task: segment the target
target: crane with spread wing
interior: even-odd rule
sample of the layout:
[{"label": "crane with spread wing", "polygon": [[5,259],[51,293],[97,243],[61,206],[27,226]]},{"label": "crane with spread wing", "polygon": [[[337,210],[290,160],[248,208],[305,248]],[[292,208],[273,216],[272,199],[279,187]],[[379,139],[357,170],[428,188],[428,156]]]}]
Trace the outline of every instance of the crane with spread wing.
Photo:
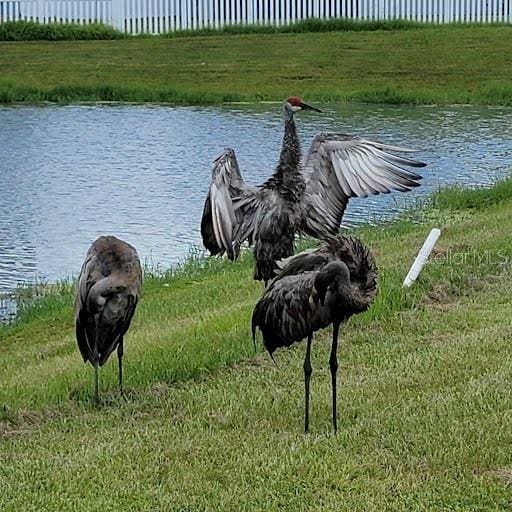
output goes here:
[{"label": "crane with spread wing", "polygon": [[427,164],[397,153],[409,153],[415,150],[390,145],[343,133],[320,133],[315,136],[305,162],[301,162],[300,143],[294,118],[295,113],[304,110],[321,111],[305,103],[297,95],[286,99],[283,107],[284,133],[282,148],[276,169],[272,176],[258,187],[247,185],[243,179],[234,151],[228,148],[215,160],[201,223],[202,242],[212,255],[225,253],[232,261],[238,257],[240,246],[245,240],[253,247],[255,262],[254,279],[267,281],[273,279],[277,261],[293,254],[296,233],[304,233],[320,239],[336,236],[344,213],[350,197],[364,197],[375,194],[385,194],[394,190],[406,192],[417,186],[422,177],[409,169],[423,167]]}]

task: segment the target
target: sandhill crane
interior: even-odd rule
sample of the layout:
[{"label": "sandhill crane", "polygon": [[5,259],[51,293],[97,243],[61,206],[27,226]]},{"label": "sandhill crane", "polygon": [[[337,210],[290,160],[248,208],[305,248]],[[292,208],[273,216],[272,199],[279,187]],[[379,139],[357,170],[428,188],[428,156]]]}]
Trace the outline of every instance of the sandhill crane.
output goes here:
[{"label": "sandhill crane", "polygon": [[262,333],[264,344],[271,356],[277,348],[290,345],[307,337],[307,343],[304,363],[305,391],[305,432],[309,427],[309,412],[310,380],[312,372],[311,359],[311,347],[314,332],[333,323],[332,345],[329,360],[332,382],[332,418],[334,431],[337,432],[336,393],[337,353],[338,337],[340,325],[353,315],[365,311],[373,301],[377,291],[377,272],[374,259],[368,248],[358,240],[347,236],[339,235],[326,241],[316,250],[302,252],[283,261],[277,277],[271,282],[254,309],[252,320],[253,341],[258,327]]},{"label": "sandhill crane", "polygon": [[301,151],[294,118],[295,113],[304,110],[321,111],[306,104],[299,97],[293,96],[286,100],[283,107],[284,135],[280,157],[274,174],[259,187],[248,186],[243,180],[234,151],[228,148],[215,160],[201,223],[202,242],[212,255],[226,253],[231,260],[238,258],[240,244],[245,241],[254,246],[255,265],[254,278],[266,282],[274,277],[275,261],[293,255],[295,233],[300,232],[322,239],[337,234],[347,203],[351,197],[366,197],[371,194],[388,193],[392,190],[407,191],[419,185],[420,176],[404,167],[423,167],[427,164],[393,153],[414,151],[406,148],[393,146],[342,133],[322,133],[315,136],[303,167],[301,163]]},{"label": "sandhill crane", "polygon": [[124,336],[128,329],[141,293],[142,271],[139,258],[134,247],[113,236],[100,236],[89,248],[77,282],[75,301],[75,324],[78,347],[85,362],[90,362],[95,370],[95,383],[94,390],[96,403],[99,403],[99,381],[98,368],[106,362],[112,352],[117,348],[118,362],[118,374],[120,393],[123,394],[123,378],[122,361],[124,345]]}]

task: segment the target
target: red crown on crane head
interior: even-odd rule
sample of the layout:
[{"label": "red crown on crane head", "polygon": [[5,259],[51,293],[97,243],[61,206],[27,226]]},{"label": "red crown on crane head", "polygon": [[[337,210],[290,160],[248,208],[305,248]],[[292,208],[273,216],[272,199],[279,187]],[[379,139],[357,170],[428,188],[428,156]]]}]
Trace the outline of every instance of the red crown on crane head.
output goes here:
[{"label": "red crown on crane head", "polygon": [[287,101],[291,106],[295,106],[299,107],[303,103],[301,98],[297,96],[290,96],[287,100]]}]

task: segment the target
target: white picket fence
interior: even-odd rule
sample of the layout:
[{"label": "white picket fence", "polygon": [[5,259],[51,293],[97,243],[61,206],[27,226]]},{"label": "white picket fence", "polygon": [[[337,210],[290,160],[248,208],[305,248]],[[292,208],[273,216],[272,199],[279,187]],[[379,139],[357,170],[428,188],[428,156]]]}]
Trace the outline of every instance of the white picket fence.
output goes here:
[{"label": "white picket fence", "polygon": [[261,24],[284,25],[308,18],[338,18],[343,17],[362,20],[405,19],[428,23],[477,22],[512,22],[512,0],[277,0],[0,0],[0,21],[29,20],[44,23],[50,22],[87,24],[94,22],[103,22],[129,34],[150,33],[155,34],[178,30],[191,30],[208,27],[215,28],[236,24]]}]

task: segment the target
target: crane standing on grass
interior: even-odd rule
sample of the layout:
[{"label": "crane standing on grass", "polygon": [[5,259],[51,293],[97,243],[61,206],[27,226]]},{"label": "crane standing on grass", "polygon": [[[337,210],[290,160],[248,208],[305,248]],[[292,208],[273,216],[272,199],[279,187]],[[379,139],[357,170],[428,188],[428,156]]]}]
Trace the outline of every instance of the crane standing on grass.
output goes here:
[{"label": "crane standing on grass", "polygon": [[310,380],[312,372],[311,359],[311,347],[314,332],[333,323],[333,336],[329,363],[332,381],[332,418],[334,431],[337,432],[336,394],[337,356],[338,337],[340,325],[353,315],[365,311],[373,301],[377,291],[377,271],[374,259],[368,248],[358,240],[350,237],[339,235],[326,241],[316,250],[303,252],[278,263],[281,267],[276,278],[271,282],[254,309],[252,320],[253,341],[258,327],[262,333],[264,344],[271,356],[277,348],[291,345],[307,337],[307,344],[304,365],[305,389],[305,432],[309,430],[309,412]]},{"label": "crane standing on grass", "polygon": [[120,392],[123,393],[123,378],[122,361],[124,349],[124,337],[129,327],[140,296],[142,283],[142,271],[139,258],[134,247],[112,236],[101,236],[93,243],[88,251],[78,279],[75,300],[75,319],[76,335],[79,349],[85,362],[90,362],[95,370],[95,402],[99,403],[99,379],[98,370],[107,360],[112,352],[117,348],[119,371],[118,375]]},{"label": "crane standing on grass", "polygon": [[306,104],[299,97],[293,96],[286,100],[283,107],[284,135],[280,157],[274,174],[259,187],[248,186],[243,180],[234,151],[228,148],[215,160],[209,189],[205,203],[201,224],[203,243],[212,255],[226,253],[232,261],[238,257],[240,244],[247,240],[254,248],[255,262],[254,278],[266,282],[273,278],[277,260],[293,255],[295,233],[300,232],[322,239],[336,235],[350,197],[366,197],[371,194],[388,193],[392,190],[406,192],[419,185],[420,176],[404,167],[423,167],[427,164],[393,153],[414,151],[340,133],[324,133],[315,136],[302,170],[300,145],[294,118],[295,113],[304,110],[321,111]]}]

